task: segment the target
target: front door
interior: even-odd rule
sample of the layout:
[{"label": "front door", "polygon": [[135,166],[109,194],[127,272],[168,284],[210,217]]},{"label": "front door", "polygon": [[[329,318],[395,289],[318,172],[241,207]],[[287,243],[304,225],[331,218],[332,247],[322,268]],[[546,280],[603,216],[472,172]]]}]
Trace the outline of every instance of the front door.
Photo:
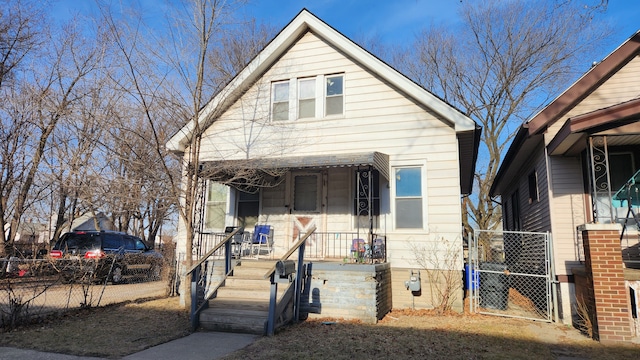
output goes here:
[{"label": "front door", "polygon": [[[300,171],[296,172],[292,172],[289,184],[290,199],[289,212],[292,226],[291,243],[295,242],[301,236],[315,225],[317,233],[325,231],[323,226],[325,221],[326,198],[327,188],[326,190],[327,176],[326,171]],[[322,237],[315,237],[308,242],[306,252],[321,257],[323,246],[320,240]]]}]

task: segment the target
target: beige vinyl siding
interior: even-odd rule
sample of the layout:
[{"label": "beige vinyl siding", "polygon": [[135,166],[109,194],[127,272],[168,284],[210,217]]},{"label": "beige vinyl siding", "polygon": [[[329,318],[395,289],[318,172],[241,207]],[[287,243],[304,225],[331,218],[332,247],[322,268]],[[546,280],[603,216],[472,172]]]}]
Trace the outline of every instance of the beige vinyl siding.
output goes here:
[{"label": "beige vinyl siding", "polygon": [[577,241],[576,227],[585,223],[584,187],[580,159],[577,157],[549,157],[552,185],[550,189],[551,195],[551,214],[553,221],[551,230],[553,235],[556,270],[557,274],[570,274],[570,268],[578,264],[582,244]]},{"label": "beige vinyl siding", "polygon": [[[460,187],[457,138],[453,127],[434,113],[420,106],[377,76],[368,71],[309,31],[235,103],[206,130],[202,143],[201,161],[225,159],[270,158],[283,156],[326,155],[378,151],[389,155],[391,165],[424,165],[426,170],[426,229],[421,231],[394,231],[392,217],[388,209],[379,216],[379,230],[389,236],[388,255],[392,262],[405,265],[414,264],[415,256],[410,243],[430,244],[436,247],[440,239],[460,239],[461,221]],[[275,122],[269,119],[271,81],[344,73],[344,89],[345,103],[343,115],[311,118]],[[352,194],[346,195],[345,191],[353,192],[353,169],[335,169],[328,169],[327,209],[321,224],[328,231],[351,231],[355,229],[352,205]],[[287,247],[292,237],[291,218],[280,199],[286,196],[285,187],[263,190],[261,220],[288,230],[275,234],[276,254]],[[384,181],[380,191],[390,191]],[[296,81],[291,81],[290,86],[295,86]]]},{"label": "beige vinyl siding", "polygon": [[551,141],[568,118],[587,113],[640,97],[640,57],[636,56],[628,63],[610,78],[601,85],[560,119],[549,127],[545,136],[547,144]]}]

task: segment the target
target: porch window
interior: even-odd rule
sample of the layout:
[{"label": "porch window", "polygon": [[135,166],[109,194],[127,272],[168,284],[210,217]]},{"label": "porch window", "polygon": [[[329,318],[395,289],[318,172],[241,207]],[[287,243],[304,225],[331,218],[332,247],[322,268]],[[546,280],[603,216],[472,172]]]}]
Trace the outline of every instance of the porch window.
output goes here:
[{"label": "porch window", "polygon": [[529,204],[540,201],[539,200],[538,183],[537,178],[537,174],[535,170],[528,175]]},{"label": "porch window", "polygon": [[220,183],[210,182],[209,181],[207,193],[205,225],[205,229],[223,229],[225,226],[226,210],[227,206],[228,188]]},{"label": "porch window", "polygon": [[395,214],[396,228],[423,228],[423,209],[422,186],[422,169],[419,167],[404,167],[395,169]]},{"label": "porch window", "polygon": [[[354,215],[359,216],[365,216],[369,215],[369,192],[371,192],[371,205],[372,215],[376,216],[380,214],[379,173],[377,170],[357,170],[355,174],[354,190]],[[369,178],[371,178],[371,183],[369,179]]]},{"label": "porch window", "polygon": [[315,79],[300,79],[298,86],[298,118],[311,118],[315,117],[316,95],[315,87],[316,85]]},{"label": "porch window", "polygon": [[246,229],[250,229],[254,227],[258,221],[259,211],[259,193],[255,193],[255,194],[239,191],[238,196],[237,213],[238,225]]},{"label": "porch window", "polygon": [[343,93],[344,89],[343,84],[344,75],[339,75],[335,76],[326,76],[326,95],[325,102],[326,108],[325,112],[327,116],[332,115],[336,115],[343,114]]},{"label": "porch window", "polygon": [[315,212],[319,210],[318,206],[319,182],[319,176],[316,174],[307,174],[303,175],[298,175],[294,176],[294,205],[293,210],[300,211]]},{"label": "porch window", "polygon": [[281,82],[273,83],[272,90],[273,97],[272,101],[273,105],[272,110],[272,120],[289,120],[289,81],[283,81]]},{"label": "porch window", "polygon": [[623,187],[630,178],[634,175],[635,171],[633,153],[629,152],[609,152],[609,174],[611,182],[611,191],[614,193]]}]

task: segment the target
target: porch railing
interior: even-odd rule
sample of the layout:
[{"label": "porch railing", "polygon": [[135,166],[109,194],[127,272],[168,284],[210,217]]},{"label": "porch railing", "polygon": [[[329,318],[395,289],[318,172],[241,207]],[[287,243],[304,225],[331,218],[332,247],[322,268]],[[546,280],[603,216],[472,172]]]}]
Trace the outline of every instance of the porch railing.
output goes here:
[{"label": "porch railing", "polygon": [[[229,233],[218,243],[209,250],[186,271],[187,279],[190,275],[191,289],[191,305],[190,318],[192,329],[196,329],[199,324],[199,315],[201,311],[207,307],[208,301],[231,273],[232,269],[231,263],[233,254],[232,247],[232,240],[236,234],[241,229],[235,229],[233,232]],[[225,270],[222,279],[216,284],[211,283],[210,273],[212,273],[212,266],[208,260],[214,256],[221,256],[220,251],[223,251]]]},{"label": "porch railing", "polygon": [[[374,244],[369,244],[369,234],[362,232],[316,232],[311,233],[306,242],[305,251],[305,256],[307,259],[320,260],[342,260],[353,261],[354,259],[359,261],[376,260],[386,261],[386,235],[373,234],[373,240],[382,239],[382,249],[379,244],[374,250]],[[224,241],[228,237],[229,233],[201,232],[196,237],[196,241],[193,248],[193,254],[196,258],[200,258],[210,250]],[[354,240],[361,239],[364,245],[362,249],[354,249]]]},{"label": "porch railing", "polygon": [[[374,245],[369,243],[369,233],[345,232],[316,232],[311,235],[307,241],[306,250],[306,257],[310,259],[335,259],[352,261],[355,260],[362,262],[377,260],[386,261],[386,235],[373,234],[373,239]],[[354,240],[360,240],[360,245],[354,244]]]},{"label": "porch railing", "polygon": [[[271,286],[270,291],[270,295],[269,312],[266,332],[269,337],[274,334],[276,326],[276,320],[280,318],[282,314],[285,310],[289,301],[293,301],[293,321],[299,321],[300,305],[300,301],[302,293],[302,281],[306,279],[306,268],[304,263],[305,253],[305,247],[308,240],[316,230],[314,226],[284,254],[272,268],[268,270],[264,276],[265,279],[270,279]],[[282,281],[278,278],[282,276],[286,278],[286,274],[283,274],[284,269],[278,269],[279,275],[275,270],[280,267],[286,268],[286,263],[291,255],[298,250],[298,257],[293,285],[293,292],[287,291],[279,303],[277,297],[278,283]],[[291,291],[291,283],[289,289]]]}]

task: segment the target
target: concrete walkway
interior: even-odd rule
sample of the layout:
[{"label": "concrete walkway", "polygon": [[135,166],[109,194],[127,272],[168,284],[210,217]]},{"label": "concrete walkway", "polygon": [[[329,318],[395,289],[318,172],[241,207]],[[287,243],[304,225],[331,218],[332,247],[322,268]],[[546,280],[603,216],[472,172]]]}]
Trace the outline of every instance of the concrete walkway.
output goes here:
[{"label": "concrete walkway", "polygon": [[[123,357],[122,360],[170,360],[179,359],[202,360],[213,360],[241,349],[247,346],[260,337],[256,335],[216,332],[196,332],[185,337],[178,339]],[[0,347],[0,360],[21,360],[25,359],[36,360],[97,360],[102,358],[77,356],[43,352],[5,347]]]}]

